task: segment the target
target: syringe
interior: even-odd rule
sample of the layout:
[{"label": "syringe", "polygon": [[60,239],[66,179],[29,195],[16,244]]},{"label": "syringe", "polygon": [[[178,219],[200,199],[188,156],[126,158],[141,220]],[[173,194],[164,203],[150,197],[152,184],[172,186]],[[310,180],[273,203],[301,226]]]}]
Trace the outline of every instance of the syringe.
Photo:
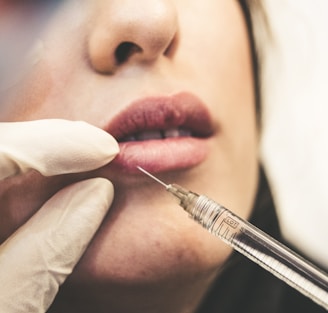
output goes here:
[{"label": "syringe", "polygon": [[175,184],[166,184],[142,168],[136,167],[141,171],[165,187],[167,191],[180,200],[180,205],[190,216],[207,230],[221,239],[242,254],[294,288],[323,307],[328,311],[328,274],[319,269],[299,255],[250,223],[234,214],[229,210],[205,196],[194,193]]}]

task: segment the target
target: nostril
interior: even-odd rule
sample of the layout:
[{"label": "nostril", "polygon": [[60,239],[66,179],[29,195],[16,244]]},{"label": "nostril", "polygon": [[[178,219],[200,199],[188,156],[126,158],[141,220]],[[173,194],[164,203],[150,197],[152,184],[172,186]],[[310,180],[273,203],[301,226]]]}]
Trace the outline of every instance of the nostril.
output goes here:
[{"label": "nostril", "polygon": [[168,46],[164,52],[164,55],[168,57],[172,57],[174,55],[177,48],[179,39],[178,34],[175,34],[171,41],[170,42]]},{"label": "nostril", "polygon": [[123,63],[129,59],[129,57],[136,53],[138,53],[142,52],[142,49],[137,45],[133,43],[129,42],[122,42],[117,48],[115,52],[115,56],[116,60],[118,63],[119,64]]}]

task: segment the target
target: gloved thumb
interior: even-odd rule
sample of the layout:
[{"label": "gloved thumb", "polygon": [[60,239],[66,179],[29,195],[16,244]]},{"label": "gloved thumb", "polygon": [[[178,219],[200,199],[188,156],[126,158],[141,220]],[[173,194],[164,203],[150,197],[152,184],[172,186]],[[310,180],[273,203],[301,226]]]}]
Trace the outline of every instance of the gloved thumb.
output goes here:
[{"label": "gloved thumb", "polygon": [[57,119],[48,119],[35,121],[19,122],[0,123],[0,179],[26,172],[31,169],[35,169],[45,176],[49,176],[56,175],[89,171],[100,167],[108,163],[116,156],[119,151],[119,146],[113,137],[104,131],[96,127],[81,121],[72,121]]},{"label": "gloved thumb", "polygon": [[54,299],[59,287],[72,271],[99,227],[111,204],[113,197],[113,186],[108,180],[101,178],[95,178],[74,184],[63,189],[54,196],[25,224],[0,247],[0,275],[1,279],[0,290],[0,312],[13,313],[45,313]]}]

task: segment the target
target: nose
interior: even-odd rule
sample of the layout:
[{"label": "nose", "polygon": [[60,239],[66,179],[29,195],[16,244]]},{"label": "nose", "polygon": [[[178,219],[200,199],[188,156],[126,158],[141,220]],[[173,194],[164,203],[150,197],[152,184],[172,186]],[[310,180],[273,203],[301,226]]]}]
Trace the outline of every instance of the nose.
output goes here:
[{"label": "nose", "polygon": [[170,0],[115,0],[109,1],[99,0],[98,3],[101,3],[96,11],[96,21],[88,39],[88,52],[90,61],[92,66],[97,72],[104,73],[114,73],[121,66],[128,63],[150,63],[155,61],[161,56],[169,55],[169,51],[176,39],[178,26],[176,9]]}]

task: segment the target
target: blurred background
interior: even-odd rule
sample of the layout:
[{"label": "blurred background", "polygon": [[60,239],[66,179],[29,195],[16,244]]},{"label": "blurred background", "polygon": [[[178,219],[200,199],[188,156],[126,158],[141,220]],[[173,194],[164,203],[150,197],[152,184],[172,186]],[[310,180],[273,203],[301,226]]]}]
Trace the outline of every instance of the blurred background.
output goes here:
[{"label": "blurred background", "polygon": [[[261,142],[261,153],[263,162],[266,169],[273,192],[283,233],[286,239],[302,252],[324,267],[328,270],[328,56],[328,1],[322,0],[263,0],[267,12],[272,34],[271,38],[263,38],[267,41],[264,46],[263,83],[264,102],[263,107],[263,132]],[[262,36],[260,30],[257,35]]]}]

